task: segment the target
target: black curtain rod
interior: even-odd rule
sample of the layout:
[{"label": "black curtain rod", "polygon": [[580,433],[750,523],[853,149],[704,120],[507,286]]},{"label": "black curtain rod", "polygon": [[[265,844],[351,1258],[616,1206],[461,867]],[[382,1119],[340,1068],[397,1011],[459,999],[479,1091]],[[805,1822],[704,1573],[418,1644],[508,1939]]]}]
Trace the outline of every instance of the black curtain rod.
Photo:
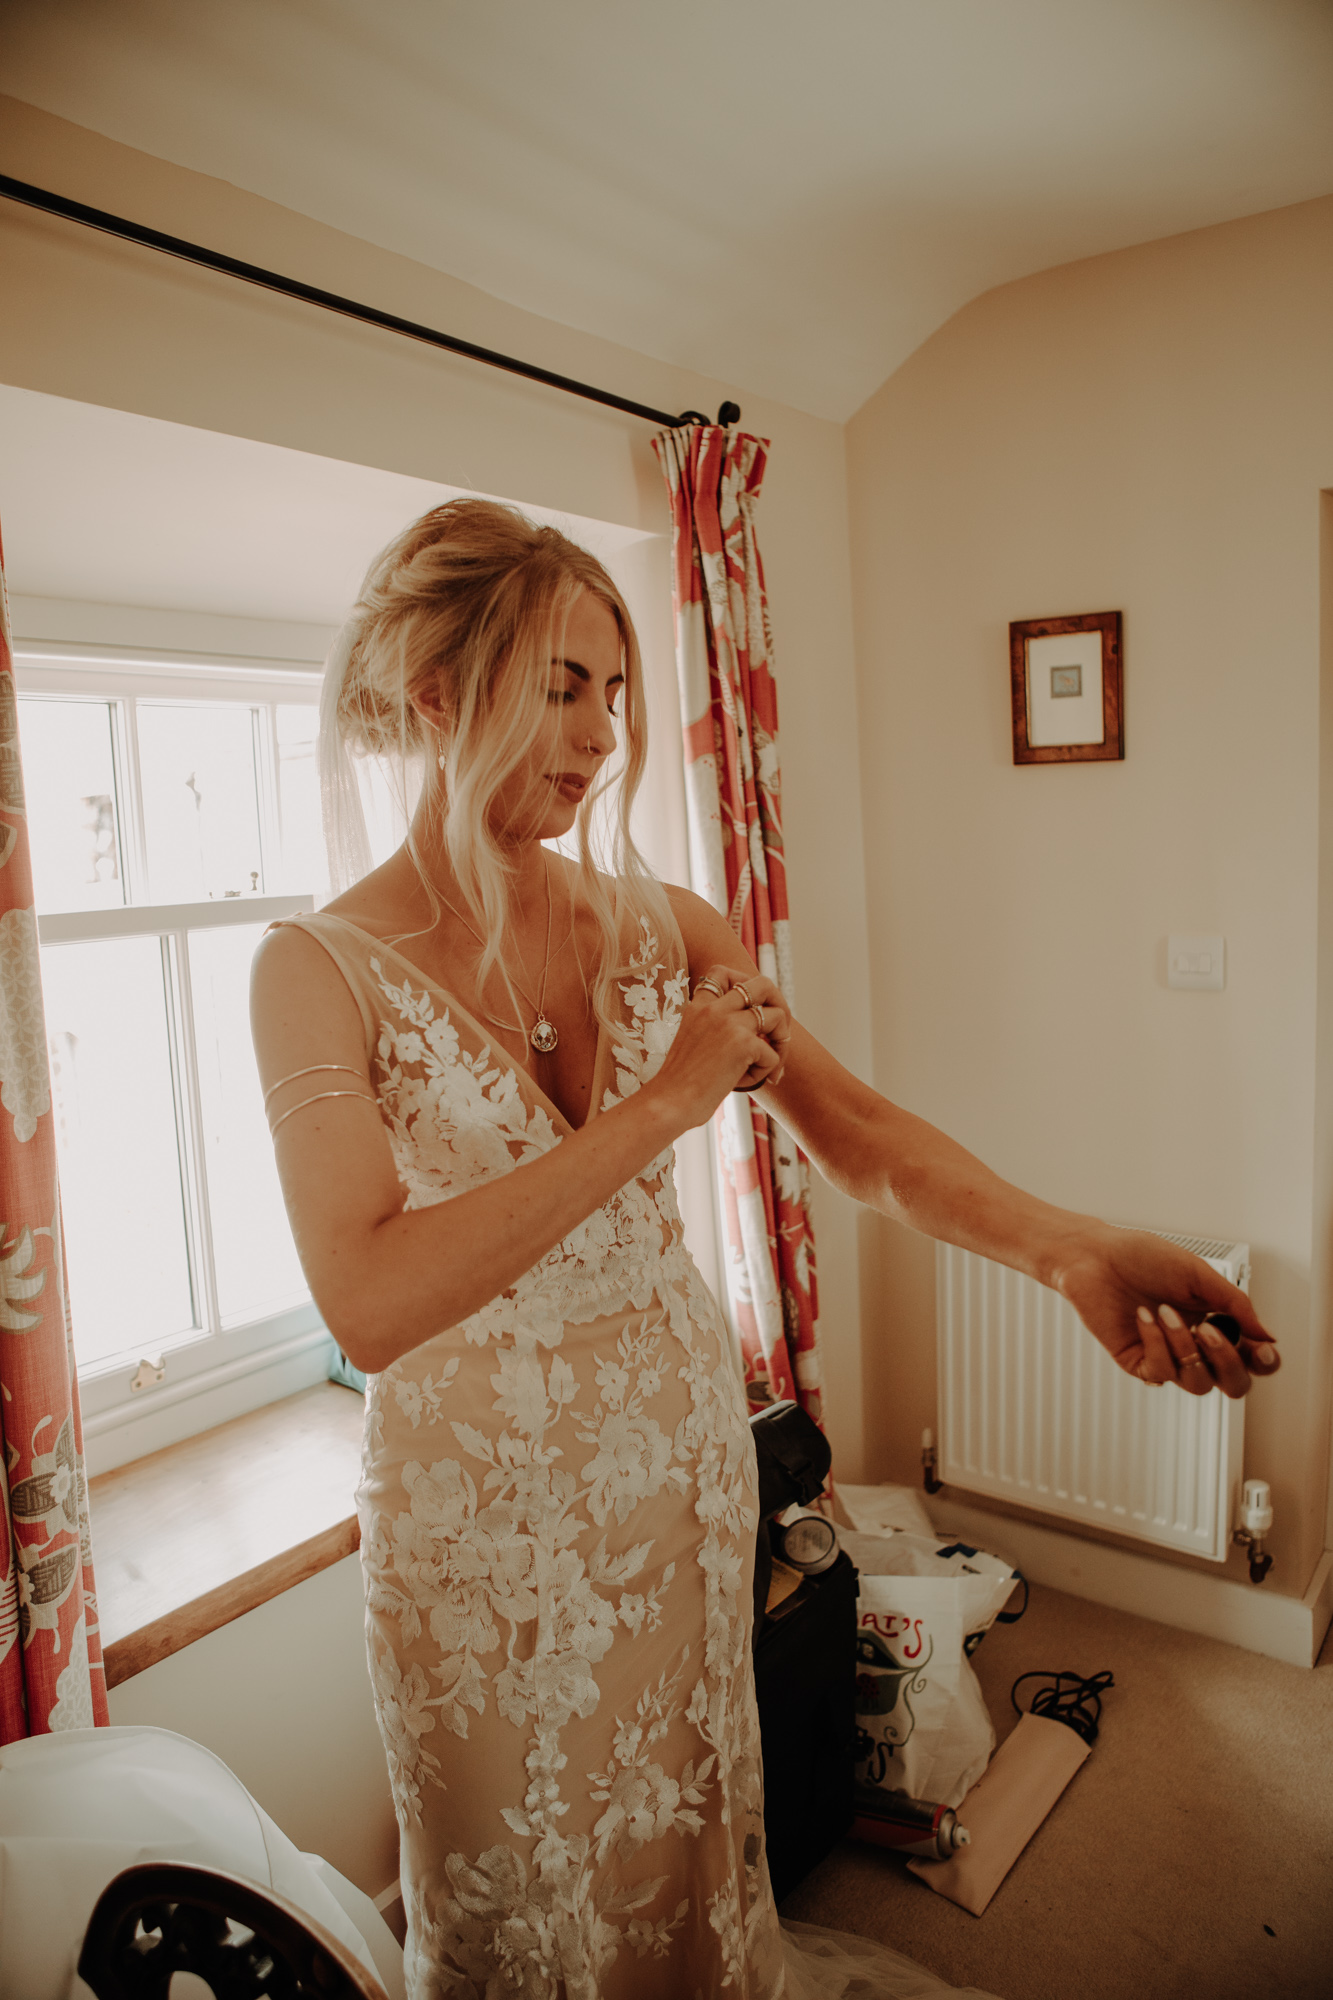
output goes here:
[{"label": "black curtain rod", "polygon": [[[670,428],[710,422],[698,412],[667,413],[430,328],[50,192],[5,175],[0,175],[0,194],[37,209],[347,317],[370,324]],[[739,422],[741,411],[734,402],[723,402],[716,421],[723,427]]]}]

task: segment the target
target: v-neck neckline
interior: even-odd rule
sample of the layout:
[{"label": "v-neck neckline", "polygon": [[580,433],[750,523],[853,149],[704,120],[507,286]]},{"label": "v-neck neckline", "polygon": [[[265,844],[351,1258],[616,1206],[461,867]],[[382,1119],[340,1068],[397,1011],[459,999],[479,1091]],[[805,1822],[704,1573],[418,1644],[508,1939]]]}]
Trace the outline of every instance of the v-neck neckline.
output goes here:
[{"label": "v-neck neckline", "polygon": [[395,946],[369,932],[339,913],[327,910],[315,913],[319,918],[330,918],[380,950],[388,952],[469,1023],[483,1047],[498,1052],[520,1084],[526,1084],[566,1133],[573,1134],[585,1129],[600,1109],[600,1083],[607,1029],[599,1016],[588,1110],[581,1125],[575,1125],[526,1068],[518,1062],[453,991],[431,976]]}]

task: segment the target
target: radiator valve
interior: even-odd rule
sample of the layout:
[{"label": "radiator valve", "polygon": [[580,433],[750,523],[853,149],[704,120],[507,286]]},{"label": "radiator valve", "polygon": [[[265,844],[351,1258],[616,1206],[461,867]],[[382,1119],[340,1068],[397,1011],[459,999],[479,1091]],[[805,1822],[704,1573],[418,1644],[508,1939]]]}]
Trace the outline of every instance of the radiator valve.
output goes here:
[{"label": "radiator valve", "polygon": [[1240,1525],[1234,1530],[1232,1542],[1248,1550],[1250,1580],[1256,1584],[1262,1583],[1272,1567],[1273,1558],[1264,1548],[1265,1537],[1271,1529],[1273,1518],[1270,1486],[1264,1481],[1252,1479],[1244,1482],[1240,1508]]},{"label": "radiator valve", "polygon": [[923,1430],[921,1459],[923,1470],[923,1480],[924,1490],[930,1494],[938,1493],[942,1488],[943,1483],[937,1476],[937,1453],[931,1428]]}]

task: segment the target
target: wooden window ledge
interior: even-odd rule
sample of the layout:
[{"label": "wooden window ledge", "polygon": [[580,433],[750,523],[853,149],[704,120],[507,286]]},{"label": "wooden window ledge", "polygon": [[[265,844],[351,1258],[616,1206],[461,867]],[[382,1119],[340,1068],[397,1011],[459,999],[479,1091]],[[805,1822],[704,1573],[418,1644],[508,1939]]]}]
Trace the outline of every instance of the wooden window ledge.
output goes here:
[{"label": "wooden window ledge", "polygon": [[353,1498],[359,1475],[363,1399],[345,1387],[325,1382],[91,1480],[91,1520],[101,1633],[108,1687],[113,1687],[345,1557],[360,1546]]}]

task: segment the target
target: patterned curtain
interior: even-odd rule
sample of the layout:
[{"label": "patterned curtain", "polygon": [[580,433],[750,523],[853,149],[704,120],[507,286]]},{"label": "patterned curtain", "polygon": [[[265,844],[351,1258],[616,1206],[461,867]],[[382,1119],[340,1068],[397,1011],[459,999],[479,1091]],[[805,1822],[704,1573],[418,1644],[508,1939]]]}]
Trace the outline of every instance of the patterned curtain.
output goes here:
[{"label": "patterned curtain", "polygon": [[108,1713],[94,1590],[88,1503],[60,1221],[55,1142],[7,603],[0,555],[0,1437],[4,1442],[0,1480],[0,1744],[28,1735],[107,1723]]},{"label": "patterned curtain", "polygon": [[[764,972],[792,999],[788,914],[781,818],[776,696],[767,601],[753,518],[768,454],[766,442],[717,427],[693,425],[660,433],[653,443],[668,484],[672,506],[676,647],[685,749],[692,885],[729,923]],[[806,1161],[796,1144],[743,1094],[733,1092],[716,1116],[727,1245],[728,1292],[752,1405],[791,1396],[818,1419],[821,1411],[817,1292]]]}]

